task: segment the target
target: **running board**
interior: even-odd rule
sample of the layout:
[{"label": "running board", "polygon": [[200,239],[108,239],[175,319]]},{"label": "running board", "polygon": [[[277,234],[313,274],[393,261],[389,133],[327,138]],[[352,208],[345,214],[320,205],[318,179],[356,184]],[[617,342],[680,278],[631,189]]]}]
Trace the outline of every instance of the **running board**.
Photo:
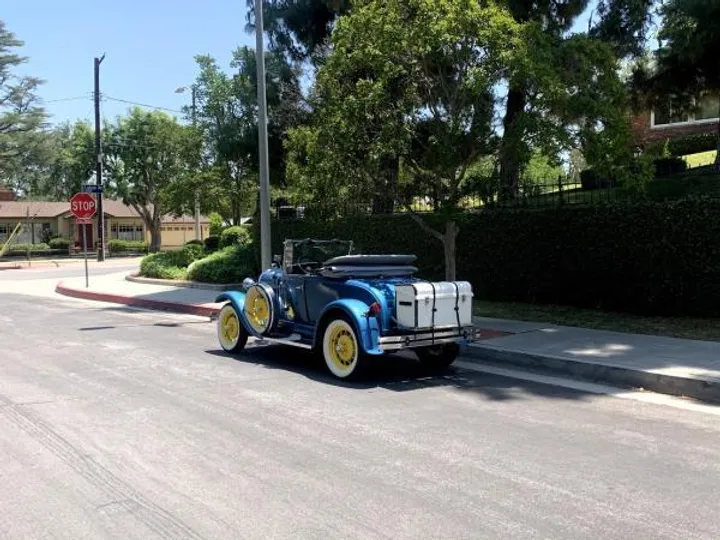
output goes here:
[{"label": "running board", "polygon": [[311,344],[304,343],[299,340],[303,339],[298,334],[294,334],[289,337],[285,338],[272,338],[263,336],[257,338],[258,341],[279,344],[287,345],[304,349],[309,350],[313,348]]}]

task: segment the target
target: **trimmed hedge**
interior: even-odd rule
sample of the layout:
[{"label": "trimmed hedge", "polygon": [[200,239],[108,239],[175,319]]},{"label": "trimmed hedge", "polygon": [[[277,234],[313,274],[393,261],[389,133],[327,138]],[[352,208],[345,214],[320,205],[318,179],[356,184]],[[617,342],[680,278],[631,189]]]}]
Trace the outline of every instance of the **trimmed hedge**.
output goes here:
[{"label": "trimmed hedge", "polygon": [[[43,252],[48,251],[51,249],[49,245],[45,243],[40,243],[36,244],[12,244],[9,249],[14,252],[27,252],[28,250],[32,252]],[[0,244],[0,250],[2,250],[5,244]]]},{"label": "trimmed hedge", "polygon": [[255,254],[251,245],[235,245],[227,247],[191,264],[187,271],[187,278],[194,281],[213,283],[239,283],[247,277],[256,277],[258,273],[255,262]]},{"label": "trimmed hedge", "polygon": [[108,242],[107,247],[110,253],[147,253],[148,250],[148,246],[147,242],[141,241],[130,241],[114,239]]},{"label": "trimmed hedge", "polygon": [[175,251],[158,252],[148,255],[142,259],[140,267],[140,275],[146,277],[153,278],[178,280],[185,279],[188,266],[205,255],[202,247],[195,245],[186,245],[181,250]]},{"label": "trimmed hedge", "polygon": [[219,242],[219,247],[222,248],[234,245],[248,245],[251,243],[252,239],[250,232],[245,228],[240,226],[227,227],[220,235]]},{"label": "trimmed hedge", "polygon": [[50,249],[57,250],[69,251],[72,245],[72,241],[68,239],[59,237],[57,238],[53,238],[49,240],[48,244]]},{"label": "trimmed hedge", "polygon": [[[457,216],[460,232],[457,244],[458,279],[471,281],[478,299],[559,304],[645,314],[720,317],[720,201],[702,198],[660,202],[626,202],[588,207],[571,206],[543,209],[490,210]],[[420,275],[429,279],[443,279],[443,251],[440,242],[422,231],[407,215],[361,217],[345,220],[318,222],[307,220],[277,220],[272,223],[273,253],[282,253],[282,239],[312,237],[354,240],[360,251],[366,253],[413,253],[419,256]],[[442,217],[429,214],[423,218],[439,231],[443,229]]]},{"label": "trimmed hedge", "polygon": [[218,236],[210,235],[204,239],[204,244],[205,250],[209,252],[216,251],[219,247],[219,243],[220,237]]},{"label": "trimmed hedge", "polygon": [[671,154],[677,156],[681,156],[714,150],[717,148],[718,138],[716,133],[707,133],[705,134],[698,134],[670,140],[668,144],[668,148]]},{"label": "trimmed hedge", "polygon": [[687,169],[687,163],[681,157],[668,157],[664,158],[659,158],[654,160],[655,176],[658,177],[664,177],[685,172]]}]

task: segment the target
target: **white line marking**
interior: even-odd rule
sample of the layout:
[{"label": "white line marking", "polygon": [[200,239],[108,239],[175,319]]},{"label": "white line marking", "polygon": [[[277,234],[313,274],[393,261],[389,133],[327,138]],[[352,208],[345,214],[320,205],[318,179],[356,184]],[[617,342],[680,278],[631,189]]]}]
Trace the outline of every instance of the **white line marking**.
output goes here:
[{"label": "white line marking", "polygon": [[605,385],[537,374],[521,370],[503,368],[459,360],[452,365],[468,370],[548,385],[561,387],[589,393],[609,395],[621,399],[626,399],[670,407],[674,408],[720,416],[720,406],[712,405],[668,395],[631,390],[627,390]]}]

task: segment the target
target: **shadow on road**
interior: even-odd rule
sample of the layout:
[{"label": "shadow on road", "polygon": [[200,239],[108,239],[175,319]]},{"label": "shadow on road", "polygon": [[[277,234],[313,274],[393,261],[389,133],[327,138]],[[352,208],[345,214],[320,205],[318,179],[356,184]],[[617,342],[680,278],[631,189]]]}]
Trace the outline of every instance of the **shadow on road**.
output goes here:
[{"label": "shadow on road", "polygon": [[345,381],[337,379],[327,372],[323,362],[308,351],[296,348],[273,344],[254,344],[239,354],[233,355],[219,349],[205,350],[207,354],[219,358],[262,366],[267,369],[292,372],[317,382],[354,390],[384,389],[395,392],[405,392],[436,388],[447,388],[474,394],[491,401],[508,401],[540,396],[555,399],[582,400],[595,395],[569,389],[476,372],[456,367],[440,371],[428,370],[408,354],[396,355],[381,358],[375,362],[363,377],[356,381]]}]

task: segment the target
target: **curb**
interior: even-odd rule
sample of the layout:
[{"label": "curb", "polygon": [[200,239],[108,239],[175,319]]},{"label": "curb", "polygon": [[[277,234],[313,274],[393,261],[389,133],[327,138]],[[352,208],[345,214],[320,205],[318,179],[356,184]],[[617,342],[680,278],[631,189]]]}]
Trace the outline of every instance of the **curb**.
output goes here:
[{"label": "curb", "polygon": [[129,274],[124,278],[128,281],[136,283],[168,286],[217,291],[240,290],[242,289],[242,284],[209,284],[191,281],[177,280],[169,280],[163,279],[142,277],[136,274]]},{"label": "curb", "polygon": [[720,379],[716,380],[703,379],[691,376],[679,376],[603,364],[563,358],[553,356],[504,350],[486,346],[473,345],[465,348],[462,355],[467,358],[504,366],[513,366],[580,379],[590,382],[604,383],[627,388],[640,388],[658,393],[690,398],[710,402],[720,402]]},{"label": "curb", "polygon": [[120,295],[73,288],[64,285],[63,282],[59,282],[55,288],[55,292],[62,295],[75,298],[118,304],[154,310],[186,314],[212,318],[218,314],[220,309],[217,304],[186,304],[141,298]]}]

